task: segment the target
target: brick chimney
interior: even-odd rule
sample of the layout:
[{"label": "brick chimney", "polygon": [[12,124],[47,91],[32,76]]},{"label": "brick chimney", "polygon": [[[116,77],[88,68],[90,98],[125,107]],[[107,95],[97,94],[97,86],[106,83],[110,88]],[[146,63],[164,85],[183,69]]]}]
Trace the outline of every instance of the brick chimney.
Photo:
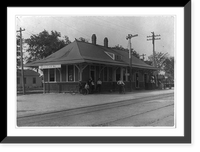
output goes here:
[{"label": "brick chimney", "polygon": [[92,44],[95,44],[96,46],[96,35],[94,33],[92,36]]},{"label": "brick chimney", "polygon": [[104,39],[104,46],[107,47],[108,47],[108,38],[106,36]]}]

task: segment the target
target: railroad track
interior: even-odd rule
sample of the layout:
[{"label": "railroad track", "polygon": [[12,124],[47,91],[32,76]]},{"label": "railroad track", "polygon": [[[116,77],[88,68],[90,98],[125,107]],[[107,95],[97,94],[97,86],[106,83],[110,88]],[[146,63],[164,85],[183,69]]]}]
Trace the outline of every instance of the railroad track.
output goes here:
[{"label": "railroad track", "polygon": [[[153,109],[151,109],[147,111],[135,114],[130,115],[116,119],[111,120],[98,123],[93,124],[90,126],[109,126],[109,124],[120,121],[126,119],[127,119],[141,115],[145,114],[149,114],[147,113],[152,112],[163,109],[167,107],[174,106],[174,104],[168,104],[170,105],[165,105],[165,106]],[[157,121],[159,121],[157,118],[156,120],[149,122],[146,124],[142,126],[146,126]],[[173,116],[173,114],[172,114],[165,116],[162,118],[160,119],[168,118],[166,117]]]}]

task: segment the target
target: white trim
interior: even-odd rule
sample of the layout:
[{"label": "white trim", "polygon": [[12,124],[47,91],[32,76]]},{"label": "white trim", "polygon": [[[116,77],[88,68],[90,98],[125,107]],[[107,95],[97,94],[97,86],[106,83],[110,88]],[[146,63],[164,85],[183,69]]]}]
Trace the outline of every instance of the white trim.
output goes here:
[{"label": "white trim", "polygon": [[115,60],[115,54],[110,52],[104,51],[112,60]]}]

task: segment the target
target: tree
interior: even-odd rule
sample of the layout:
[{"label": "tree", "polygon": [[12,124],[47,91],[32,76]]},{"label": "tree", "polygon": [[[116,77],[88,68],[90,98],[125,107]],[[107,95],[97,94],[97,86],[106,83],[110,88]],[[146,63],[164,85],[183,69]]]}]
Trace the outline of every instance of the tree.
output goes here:
[{"label": "tree", "polygon": [[143,62],[147,63],[146,64],[150,65],[154,64],[151,62],[153,61],[147,60]]},{"label": "tree", "polygon": [[[156,52],[155,55],[155,59],[157,67],[159,70],[158,69],[159,72],[164,70],[164,63],[168,56],[168,53],[158,52]],[[153,55],[151,55],[148,57],[151,63],[152,66],[154,61]]]},{"label": "tree", "polygon": [[[169,79],[173,80],[174,78],[174,57],[169,57],[168,53],[156,52],[155,56],[156,64],[157,62],[157,67],[159,70],[157,71],[161,72],[161,71],[165,73],[165,75],[169,77]],[[146,61],[147,65],[148,63],[152,65],[153,63],[153,55],[152,55],[148,57],[149,59],[149,61]]]},{"label": "tree", "polygon": [[164,62],[164,70],[167,75],[169,78],[170,79],[174,80],[174,57],[171,57],[167,58]]},{"label": "tree", "polygon": [[88,39],[81,37],[80,36],[79,41],[86,42],[88,43],[90,41]]},{"label": "tree", "polygon": [[[124,48],[120,45],[119,44],[114,47],[111,48],[118,49],[124,51],[129,51],[129,50]],[[140,55],[134,50],[132,48],[132,55],[138,58],[139,59],[140,59]]]},{"label": "tree", "polygon": [[29,54],[27,61],[29,62],[37,60],[42,59],[57,51],[70,43],[72,43],[71,42],[67,36],[64,37],[64,41],[62,38],[61,40],[61,35],[59,32],[55,31],[51,31],[51,33],[50,34],[49,32],[45,30],[39,33],[40,34],[35,34],[30,37],[24,41],[28,44],[28,48],[27,51]]}]

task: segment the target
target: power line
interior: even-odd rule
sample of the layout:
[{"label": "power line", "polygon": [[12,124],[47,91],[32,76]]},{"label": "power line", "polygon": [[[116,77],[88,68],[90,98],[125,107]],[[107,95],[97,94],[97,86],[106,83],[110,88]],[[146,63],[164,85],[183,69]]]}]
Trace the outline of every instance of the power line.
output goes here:
[{"label": "power line", "polygon": [[91,37],[90,36],[80,31],[75,28],[70,26],[66,23],[59,20],[54,17],[50,17],[53,19],[60,22],[61,23],[62,23],[74,30],[75,30],[80,33],[88,37],[87,38]]},{"label": "power line", "polygon": [[[117,26],[123,30],[130,31],[128,32],[133,32],[133,30],[121,25],[115,24],[114,22],[110,22],[106,20],[101,19],[103,18],[98,18],[98,19],[103,21],[108,24],[111,24]],[[132,24],[131,26],[133,26]],[[129,23],[129,25],[130,25],[130,24]]]},{"label": "power line", "polygon": [[[130,25],[128,26],[132,26],[134,25],[130,22],[126,22],[126,24]],[[117,22],[121,22],[123,21],[119,20],[119,18],[114,18],[118,20],[117,21],[115,20]],[[141,35],[145,37],[147,36],[145,35],[141,33],[140,32],[140,37]],[[136,16],[136,18],[137,18],[137,17]],[[129,21],[130,21],[130,20],[129,19]]]}]

